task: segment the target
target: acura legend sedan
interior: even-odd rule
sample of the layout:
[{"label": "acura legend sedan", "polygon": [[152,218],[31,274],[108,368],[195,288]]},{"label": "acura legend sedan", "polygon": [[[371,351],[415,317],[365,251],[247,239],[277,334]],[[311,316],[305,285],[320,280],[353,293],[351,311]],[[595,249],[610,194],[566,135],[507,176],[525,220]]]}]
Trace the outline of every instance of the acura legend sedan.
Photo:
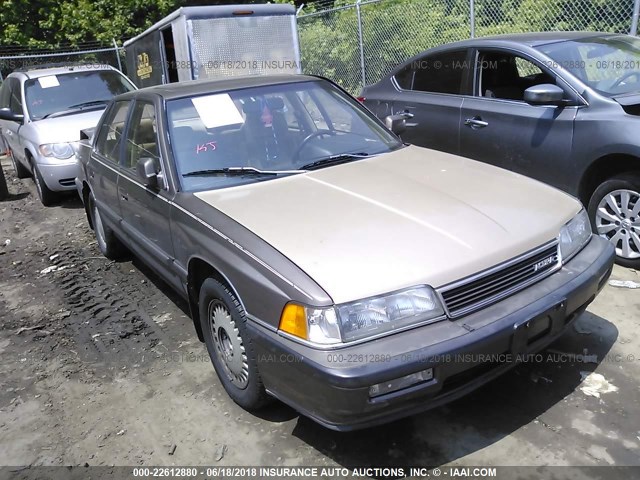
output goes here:
[{"label": "acura legend sedan", "polygon": [[[189,301],[196,334],[206,345],[221,384],[234,401],[246,409],[257,409],[273,396],[323,425],[338,430],[362,428],[410,415],[458,398],[508,370],[561,335],[595,298],[610,274],[615,252],[610,242],[592,234],[587,215],[577,199],[529,178],[472,160],[414,146],[406,146],[364,107],[330,81],[310,76],[291,75],[180,83],[143,89],[113,98],[94,133],[84,131],[78,186],[100,249],[107,257],[115,258],[128,248]],[[391,117],[384,119],[392,129],[402,128],[403,118]]]},{"label": "acura legend sedan", "polygon": [[386,77],[363,91],[364,102],[381,120],[392,114],[405,116],[407,120],[403,140],[418,145],[465,156],[514,171],[540,180],[578,197],[586,207],[595,232],[615,245],[618,264],[640,269],[640,83],[640,39],[628,35],[588,32],[545,32],[478,38],[441,46],[424,52],[398,66]]}]

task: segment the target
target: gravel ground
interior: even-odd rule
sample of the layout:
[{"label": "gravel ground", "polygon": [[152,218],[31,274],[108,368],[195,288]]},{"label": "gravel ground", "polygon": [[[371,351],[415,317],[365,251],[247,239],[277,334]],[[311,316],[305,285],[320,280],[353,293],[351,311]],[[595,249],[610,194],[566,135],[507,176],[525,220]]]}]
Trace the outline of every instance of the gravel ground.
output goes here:
[{"label": "gravel ground", "polygon": [[[572,329],[543,353],[544,361],[522,365],[485,387],[444,407],[379,428],[345,434],[325,430],[278,402],[256,415],[247,413],[230,401],[218,381],[203,345],[196,338],[186,305],[137,259],[114,263],[100,256],[79,200],[71,195],[55,207],[45,208],[37,201],[32,180],[17,180],[6,158],[2,161],[11,196],[0,204],[0,465],[313,465],[317,466],[500,465],[640,465],[640,335],[640,290],[608,286]],[[616,266],[611,279],[640,282],[640,274]]]}]

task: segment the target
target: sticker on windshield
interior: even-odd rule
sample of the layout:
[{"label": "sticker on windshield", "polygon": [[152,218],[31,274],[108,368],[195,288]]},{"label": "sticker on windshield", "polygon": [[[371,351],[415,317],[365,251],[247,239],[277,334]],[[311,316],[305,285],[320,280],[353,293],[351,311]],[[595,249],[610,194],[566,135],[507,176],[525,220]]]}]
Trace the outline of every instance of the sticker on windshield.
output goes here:
[{"label": "sticker on windshield", "polygon": [[56,87],[60,85],[58,80],[56,76],[55,75],[52,75],[48,76],[40,77],[37,79],[41,88],[47,88]]},{"label": "sticker on windshield", "polygon": [[191,100],[199,116],[206,128],[213,128],[244,123],[244,120],[240,112],[229,95],[225,93],[192,98]]}]

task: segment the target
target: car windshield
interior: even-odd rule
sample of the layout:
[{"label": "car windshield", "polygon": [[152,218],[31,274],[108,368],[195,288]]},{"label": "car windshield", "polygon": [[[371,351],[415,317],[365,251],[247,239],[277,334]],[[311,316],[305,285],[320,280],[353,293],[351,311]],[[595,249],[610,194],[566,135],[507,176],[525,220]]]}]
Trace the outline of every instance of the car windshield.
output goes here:
[{"label": "car windshield", "polygon": [[640,39],[626,35],[617,35],[604,37],[594,37],[549,44],[536,47],[560,66],[568,70],[586,84],[595,90],[607,96],[621,95],[633,93],[640,93]]},{"label": "car windshield", "polygon": [[104,108],[113,96],[133,90],[132,84],[119,72],[112,70],[88,71],[84,70],[40,77],[25,81],[25,99],[30,118],[36,120],[54,116],[75,113],[88,109]]},{"label": "car windshield", "polygon": [[368,157],[400,148],[402,143],[351,97],[324,80],[301,82],[257,87],[167,101],[167,111],[170,141],[183,190],[190,191],[220,188],[271,179]]}]

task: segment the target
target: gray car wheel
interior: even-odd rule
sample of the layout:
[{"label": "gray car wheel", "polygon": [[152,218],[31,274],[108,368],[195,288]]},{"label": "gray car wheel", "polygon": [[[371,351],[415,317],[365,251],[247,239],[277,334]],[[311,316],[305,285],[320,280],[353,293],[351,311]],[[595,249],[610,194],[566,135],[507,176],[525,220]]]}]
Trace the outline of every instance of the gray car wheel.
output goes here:
[{"label": "gray car wheel", "polygon": [[640,268],[640,178],[632,175],[623,175],[614,177],[602,183],[594,193],[589,204],[589,212],[594,232],[608,240],[614,245],[616,252],[616,262],[623,266],[634,268]]},{"label": "gray car wheel", "polygon": [[4,199],[8,198],[9,194],[5,176],[1,164],[0,166],[0,200],[4,200]]},{"label": "gray car wheel", "polygon": [[41,202],[45,206],[51,206],[57,201],[58,197],[56,193],[49,189],[44,180],[35,163],[36,162],[32,162],[33,176],[34,182],[38,196]]},{"label": "gray car wheel", "polygon": [[208,352],[217,375],[226,391],[235,402],[246,409],[253,410],[262,407],[269,399],[262,382],[258,369],[256,357],[246,326],[246,315],[240,303],[234,293],[225,285],[212,278],[208,278],[204,281],[200,290],[199,301],[199,311],[201,326]]}]

